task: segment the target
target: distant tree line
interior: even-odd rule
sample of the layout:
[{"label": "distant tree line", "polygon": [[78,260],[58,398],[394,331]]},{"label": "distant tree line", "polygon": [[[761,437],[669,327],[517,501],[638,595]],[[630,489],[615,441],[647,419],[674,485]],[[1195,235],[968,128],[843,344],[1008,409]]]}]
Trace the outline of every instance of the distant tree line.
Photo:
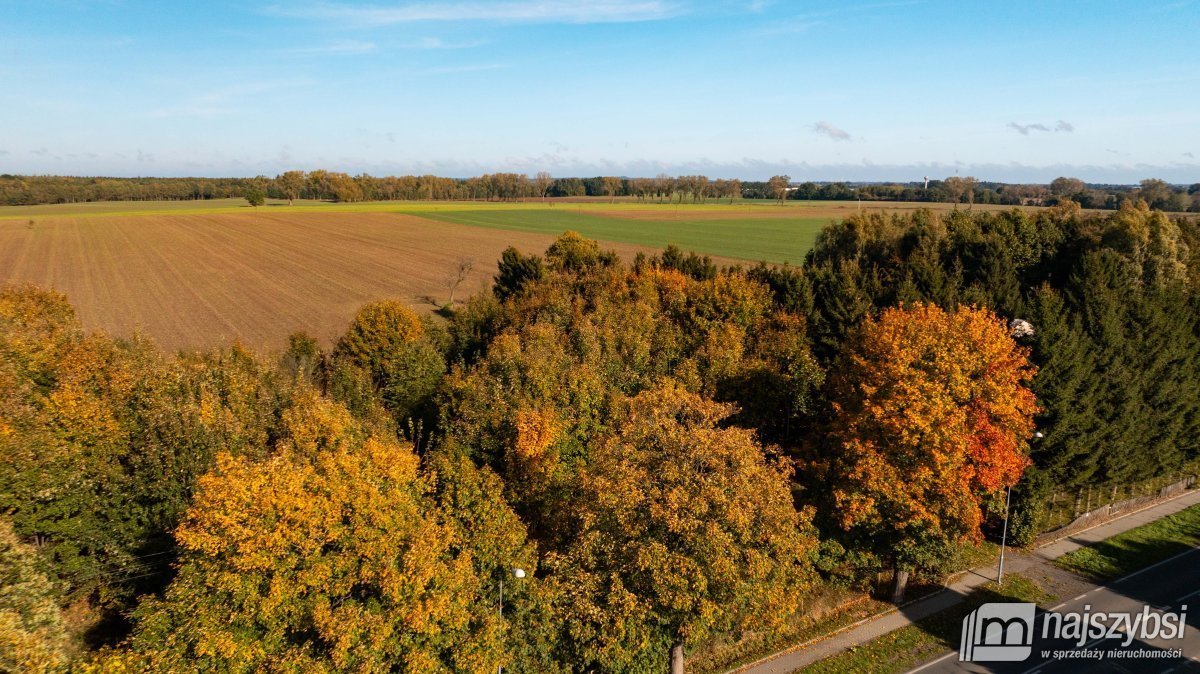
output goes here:
[{"label": "distant tree line", "polygon": [[106,178],[0,175],[0,205],[22,205],[103,201],[196,200],[249,197],[256,195],[283,200],[310,199],[343,202],[400,200],[460,200],[515,201],[553,197],[629,198],[658,203],[696,203],[714,200],[757,199],[897,201],[1050,206],[1070,200],[1085,208],[1116,210],[1122,203],[1143,200],[1156,210],[1200,212],[1200,183],[1185,187],[1150,178],[1137,186],[1090,185],[1073,178],[1058,178],[1047,185],[982,182],[970,177],[953,177],[921,183],[795,183],[785,174],[766,181],[714,180],[702,175],[635,178],[613,176],[554,178],[544,171],[532,177],[517,173],[497,173],[462,179],[426,175],[380,177],[316,170],[285,172],[273,178]]},{"label": "distant tree line", "polygon": [[247,190],[257,183],[254,179],[232,178],[123,178],[44,176],[21,176],[4,174],[0,176],[0,205],[25,205],[105,201],[142,201],[223,199],[244,197]]},{"label": "distant tree line", "polygon": [[[1117,210],[1124,203],[1134,203],[1143,199],[1151,208],[1171,212],[1200,212],[1200,183],[1188,186],[1172,185],[1158,179],[1143,180],[1138,186],[1118,185],[1089,185],[1078,179],[1061,177],[1048,184],[1011,184],[981,181],[971,177],[953,177],[940,180],[930,180],[927,187],[924,183],[894,183],[806,182],[788,185],[786,198],[796,200],[881,201],[928,202],[972,204],[1050,206],[1070,200],[1087,209]],[[778,188],[767,181],[748,181],[742,183],[744,198],[778,199]]]}]

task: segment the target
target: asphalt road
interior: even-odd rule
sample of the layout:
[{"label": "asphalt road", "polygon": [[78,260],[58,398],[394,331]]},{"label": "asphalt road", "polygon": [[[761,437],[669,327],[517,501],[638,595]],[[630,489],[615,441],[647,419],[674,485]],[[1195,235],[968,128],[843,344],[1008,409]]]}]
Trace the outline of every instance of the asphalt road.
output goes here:
[{"label": "asphalt road", "polygon": [[[1046,612],[1038,608],[1031,656],[1021,662],[985,663],[959,662],[959,653],[949,653],[911,670],[908,674],[930,674],[954,672],[995,672],[1005,674],[1042,674],[1088,672],[1169,673],[1200,672],[1200,546],[1191,550],[1081,595],[1052,608],[1057,613],[1083,613],[1088,606],[1091,612],[1142,614],[1147,604],[1153,612],[1178,612],[1186,605],[1186,628],[1182,639],[1133,640],[1126,646],[1122,646],[1125,634],[1091,639],[1081,646],[1074,639],[1042,639],[1043,624],[1047,618]],[[1145,651],[1160,653],[1181,649],[1182,657],[1157,658],[1145,657]],[[1116,656],[1109,651],[1142,651],[1140,658]],[[1085,653],[1093,657],[1081,657]]]}]

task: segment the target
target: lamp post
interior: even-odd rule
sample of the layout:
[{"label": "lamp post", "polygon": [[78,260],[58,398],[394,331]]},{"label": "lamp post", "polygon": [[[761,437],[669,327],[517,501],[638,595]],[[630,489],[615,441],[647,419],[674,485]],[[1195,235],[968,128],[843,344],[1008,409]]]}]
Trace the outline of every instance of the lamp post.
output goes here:
[{"label": "lamp post", "polygon": [[997,584],[1002,586],[1003,571],[1005,554],[1007,530],[1008,524],[1011,495],[1011,485],[1006,489],[1006,503],[1002,537],[1002,541],[998,569]]},{"label": "lamp post", "polygon": [[[1002,585],[1004,561],[1005,557],[1007,532],[1011,497],[1011,485],[1006,492],[1006,503],[1003,528],[1002,531],[1002,541],[998,567],[997,584]],[[1042,439],[1045,435],[1039,431],[1033,434],[1034,439]]]},{"label": "lamp post", "polygon": [[[499,597],[498,612],[500,617],[503,618],[503,600],[504,576],[508,574],[502,574],[500,579],[499,590]],[[526,577],[525,569],[519,568],[513,568],[509,571],[515,579],[522,579]],[[502,674],[503,671],[502,666],[498,666],[498,674]]]}]

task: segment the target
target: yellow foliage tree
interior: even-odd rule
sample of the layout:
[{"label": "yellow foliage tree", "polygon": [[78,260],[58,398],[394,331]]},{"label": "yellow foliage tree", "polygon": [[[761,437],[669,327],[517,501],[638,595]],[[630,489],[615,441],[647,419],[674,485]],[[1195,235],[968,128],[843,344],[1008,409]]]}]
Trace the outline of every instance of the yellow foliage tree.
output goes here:
[{"label": "yellow foliage tree", "polygon": [[397,301],[387,300],[367,304],[361,308],[333,352],[336,359],[366,373],[389,410],[400,421],[428,416],[429,400],[438,385],[446,367],[443,357],[431,339],[436,331],[412,310]]},{"label": "yellow foliage tree", "polygon": [[58,598],[53,584],[38,568],[36,552],[19,541],[8,522],[0,519],[0,672],[24,672],[35,674],[65,671],[68,660],[68,639],[58,606]]},{"label": "yellow foliage tree", "polygon": [[335,355],[349,358],[356,365],[374,373],[381,373],[389,354],[420,339],[426,329],[418,315],[402,303],[394,300],[382,300],[364,305],[357,313],[346,332],[337,344]]},{"label": "yellow foliage tree", "polygon": [[[489,601],[492,581],[482,575],[489,567],[475,556],[489,551],[496,557],[524,543],[519,523],[496,496],[490,516],[467,527],[464,520],[441,509],[434,494],[437,478],[423,475],[412,449],[357,433],[348,416],[333,403],[311,394],[299,400],[285,421],[285,437],[276,455],[259,463],[222,454],[215,471],[201,478],[193,505],[176,536],[183,550],[179,574],[163,598],[141,606],[134,646],[151,669],[163,671],[225,671],[491,672],[506,662],[503,625]],[[499,486],[475,477],[473,493],[493,493]],[[454,488],[444,485],[439,494],[457,493]],[[440,475],[464,475],[444,468]]]},{"label": "yellow foliage tree", "polygon": [[809,560],[816,543],[809,512],[798,512],[792,502],[788,469],[769,458],[750,430],[720,427],[732,407],[709,401],[667,382],[623,402],[617,429],[594,450],[589,465],[583,469],[569,509],[577,535],[559,552],[550,554],[546,562],[562,615],[573,662],[591,671],[625,671],[639,667],[663,667],[669,648],[673,660],[681,661],[685,645],[694,645],[717,631],[777,625],[793,612],[797,599],[814,581]]}]

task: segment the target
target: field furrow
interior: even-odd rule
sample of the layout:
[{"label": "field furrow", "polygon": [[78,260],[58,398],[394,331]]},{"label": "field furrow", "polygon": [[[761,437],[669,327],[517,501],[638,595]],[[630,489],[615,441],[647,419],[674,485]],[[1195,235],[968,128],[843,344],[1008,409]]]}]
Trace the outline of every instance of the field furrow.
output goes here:
[{"label": "field furrow", "polygon": [[[449,296],[443,280],[460,257],[473,258],[476,267],[456,292],[459,299],[489,286],[502,250],[510,244],[534,254],[545,249],[558,232],[524,232],[438,221],[410,214],[380,211],[350,212],[241,211],[224,212],[39,216],[31,227],[26,220],[0,220],[0,283],[28,281],[67,293],[85,326],[127,337],[140,330],[170,349],[209,348],[239,339],[258,349],[280,349],[288,333],[303,330],[328,343],[339,336],[362,303],[386,297],[399,299],[428,312]],[[647,248],[625,243],[603,244],[627,257]]]}]

